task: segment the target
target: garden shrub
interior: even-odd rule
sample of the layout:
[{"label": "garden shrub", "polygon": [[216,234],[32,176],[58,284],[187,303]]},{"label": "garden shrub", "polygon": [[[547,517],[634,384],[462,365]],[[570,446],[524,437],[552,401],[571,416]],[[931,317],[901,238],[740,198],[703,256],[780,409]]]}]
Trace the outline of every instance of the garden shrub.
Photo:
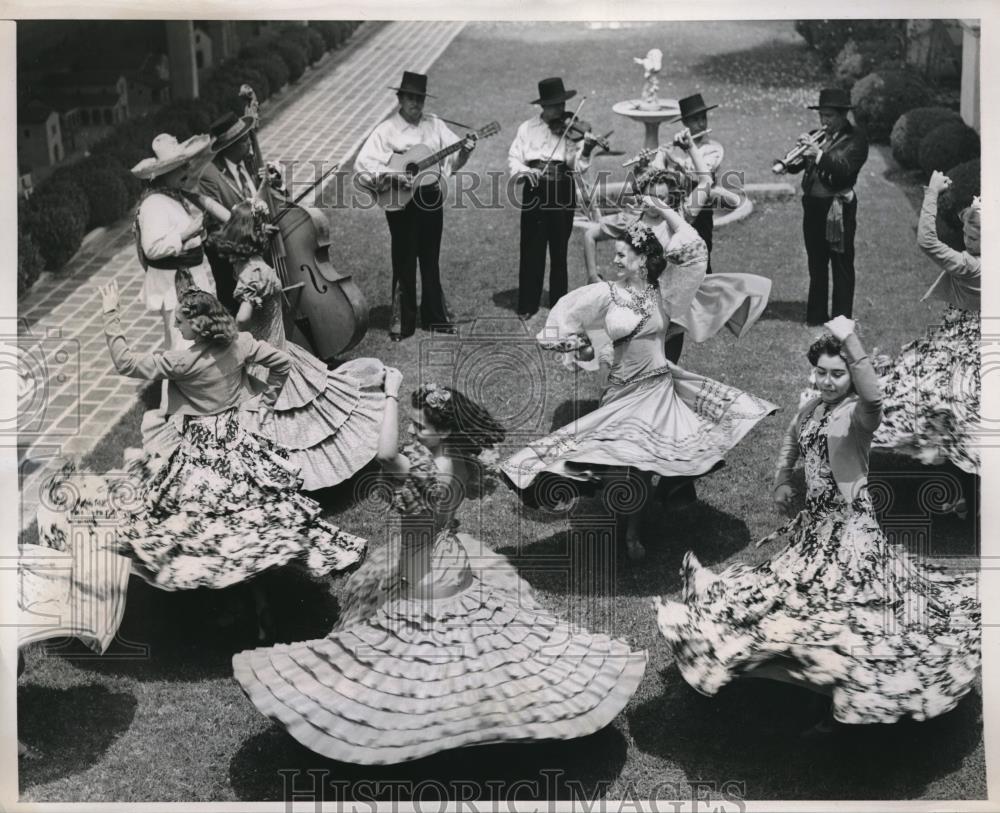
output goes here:
[{"label": "garden shrub", "polygon": [[289,77],[291,82],[296,82],[304,74],[307,63],[307,57],[304,49],[298,44],[292,40],[284,38],[278,38],[274,44],[274,48],[279,54],[284,61],[289,70]]},{"label": "garden shrub", "polygon": [[247,58],[246,64],[266,76],[272,96],[289,82],[289,71],[283,59],[275,51],[264,49],[264,56]]},{"label": "garden shrub", "polygon": [[819,53],[827,65],[831,65],[850,39],[861,40],[876,40],[882,42],[884,47],[894,39],[901,43],[899,36],[904,21],[894,20],[822,19],[824,20],[800,20],[795,22],[795,28],[811,47]]},{"label": "garden shrub", "polygon": [[934,170],[945,171],[980,156],[980,141],[978,133],[961,120],[943,123],[928,132],[920,142],[918,157],[920,167],[928,176]]},{"label": "garden shrub", "polygon": [[901,114],[915,107],[926,106],[930,99],[930,91],[926,83],[916,74],[908,70],[880,70],[863,77],[852,87],[851,96],[856,121],[865,130],[870,141],[877,143],[887,143],[893,126]]},{"label": "garden shrub", "polygon": [[43,269],[43,259],[31,236],[25,229],[23,223],[19,222],[17,256],[17,298],[21,297],[34,285]]},{"label": "garden shrub", "polygon": [[939,125],[948,122],[961,121],[959,113],[946,107],[932,106],[914,108],[904,113],[898,118],[891,131],[890,140],[893,157],[900,166],[910,169],[919,166],[919,152],[920,142],[927,133]]},{"label": "garden shrub", "polygon": [[125,215],[131,205],[130,194],[123,175],[127,172],[115,158],[107,156],[92,156],[65,168],[65,177],[77,185],[87,197],[89,215],[85,224],[86,230],[113,224]]},{"label": "garden shrub", "polygon": [[836,84],[848,90],[854,85],[857,80],[877,69],[881,70],[903,68],[901,42],[894,39],[888,41],[873,39],[856,40],[851,38],[844,46],[834,59],[833,70]]},{"label": "garden shrub", "polygon": [[80,248],[89,216],[83,191],[78,192],[84,203],[83,209],[60,194],[70,187],[72,182],[62,182],[59,189],[37,194],[32,197],[26,210],[25,225],[44,261],[45,269],[54,271],[60,269]]}]

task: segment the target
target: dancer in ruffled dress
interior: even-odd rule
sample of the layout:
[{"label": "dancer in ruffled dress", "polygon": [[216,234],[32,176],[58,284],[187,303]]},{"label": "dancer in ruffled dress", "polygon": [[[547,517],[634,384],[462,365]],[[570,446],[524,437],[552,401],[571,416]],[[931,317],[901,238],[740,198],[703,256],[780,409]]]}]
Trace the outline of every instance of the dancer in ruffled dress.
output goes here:
[{"label": "dancer in ruffled dress", "polygon": [[486,410],[451,388],[425,384],[413,394],[412,441],[399,449],[396,399],[402,376],[390,369],[384,386],[391,401],[386,413],[379,458],[396,483],[391,503],[400,516],[390,529],[389,542],[348,579],[339,622],[327,638],[242,652],[233,658],[235,677],[260,711],[280,723],[303,745],[328,758],[362,764],[395,764],[463,746],[580,737],[604,728],[621,712],[637,688],[645,668],[646,653],[633,651],[623,642],[564,623],[536,603],[529,588],[504,557],[457,529],[455,514],[475,479],[477,453],[502,441],[505,432]]},{"label": "dancer in ruffled dress", "polygon": [[628,519],[625,537],[626,552],[631,559],[642,559],[645,551],[639,539],[639,521],[648,497],[652,475],[672,478],[677,487],[722,465],[724,455],[776,406],[743,391],[681,369],[664,357],[664,338],[670,331],[684,331],[698,342],[706,340],[727,325],[741,337],[763,312],[770,288],[770,281],[750,274],[705,276],[705,243],[675,210],[663,207],[670,235],[666,254],[654,233],[640,221],[632,223],[616,244],[616,280],[584,286],[571,292],[551,311],[546,327],[536,336],[544,348],[573,353],[586,362],[595,355],[612,366],[599,408],[519,451],[502,465],[503,473],[529,503],[546,502],[546,494],[561,493],[560,481],[615,486],[615,496],[605,495]]},{"label": "dancer in ruffled dress", "polygon": [[[210,240],[220,255],[233,265],[236,275],[235,300],[238,306],[237,327],[289,354],[293,366],[272,409],[263,412],[244,410],[241,415],[247,428],[286,449],[292,464],[299,468],[305,491],[336,485],[356,473],[376,456],[386,398],[383,388],[386,368],[375,358],[362,358],[343,363],[333,371],[301,347],[286,340],[282,310],[282,285],[275,271],[263,259],[266,243],[259,198],[236,204],[226,225]],[[254,378],[265,378],[266,370],[252,369]]]},{"label": "dancer in ruffled dress", "polygon": [[[787,534],[791,543],[771,560],[757,566],[737,563],[717,575],[701,566],[692,552],[685,555],[683,566],[683,602],[655,602],[659,627],[671,647],[682,676],[701,693],[711,695],[740,675],[774,678],[798,684],[832,695],[832,718],[845,723],[890,723],[907,716],[922,720],[948,712],[975,685],[980,659],[980,619],[976,574],[949,572],[945,567],[917,561],[899,546],[890,545],[880,529],[867,488],[868,452],[881,415],[881,395],[872,365],[846,316],[826,323],[832,335],[816,341],[808,350],[820,390],[793,418],[779,454],[774,495],[776,504],[788,512],[793,499],[792,472],[799,457],[805,462],[806,508],[759,545]],[[824,734],[833,726],[830,718],[809,731]]]},{"label": "dancer in ruffled dress", "polygon": [[[314,576],[351,566],[361,558],[366,541],[337,529],[320,517],[320,504],[299,493],[301,479],[285,453],[272,442],[254,435],[240,423],[240,408],[271,409],[292,366],[287,354],[236,330],[233,320],[213,295],[192,289],[181,296],[175,316],[180,333],[193,344],[190,349],[134,355],[120,327],[117,286],[114,282],[102,287],[106,337],[115,369],[123,375],[149,380],[168,379],[169,413],[180,417],[181,442],[153,472],[137,460],[132,469],[143,485],[142,508],[131,513],[123,525],[123,552],[134,560],[134,569],[151,584],[165,590],[225,587],[248,579],[270,567],[300,560]],[[269,372],[267,391],[254,396],[246,371],[251,364],[263,365]]]},{"label": "dancer in ruffled dress", "polygon": [[977,198],[963,214],[965,250],[960,252],[952,249],[939,240],[936,231],[937,202],[939,194],[950,186],[950,178],[939,172],[934,172],[925,191],[918,227],[918,245],[942,271],[923,299],[934,297],[948,303],[939,324],[930,327],[924,336],[903,347],[892,368],[881,382],[883,389],[883,420],[874,438],[874,445],[910,455],[929,465],[949,461],[967,474],[979,474],[979,454],[976,445],[980,416],[980,304],[981,282],[980,237],[980,204]]}]

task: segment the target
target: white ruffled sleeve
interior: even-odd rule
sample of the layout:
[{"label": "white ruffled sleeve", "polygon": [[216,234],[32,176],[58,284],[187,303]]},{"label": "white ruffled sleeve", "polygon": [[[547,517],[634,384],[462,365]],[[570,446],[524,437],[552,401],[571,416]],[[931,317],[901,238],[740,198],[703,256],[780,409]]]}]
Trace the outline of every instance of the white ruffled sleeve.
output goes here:
[{"label": "white ruffled sleeve", "polygon": [[725,326],[740,339],[760,317],[767,304],[771,288],[771,280],[754,274],[732,273],[714,273],[705,277],[686,311],[674,315],[671,321],[683,327],[686,334],[696,342],[703,342],[715,335]]},{"label": "white ruffled sleeve", "polygon": [[578,288],[561,297],[549,314],[544,328],[536,335],[536,339],[543,348],[561,352],[573,351],[591,344],[587,336],[588,331],[602,330],[604,326],[604,318],[611,301],[610,282],[598,282]]},{"label": "white ruffled sleeve", "polygon": [[658,280],[661,305],[665,318],[672,322],[678,321],[678,317],[688,312],[699,288],[706,276],[708,258],[707,249],[704,241],[690,225],[684,223],[670,238],[664,252],[668,263]]}]

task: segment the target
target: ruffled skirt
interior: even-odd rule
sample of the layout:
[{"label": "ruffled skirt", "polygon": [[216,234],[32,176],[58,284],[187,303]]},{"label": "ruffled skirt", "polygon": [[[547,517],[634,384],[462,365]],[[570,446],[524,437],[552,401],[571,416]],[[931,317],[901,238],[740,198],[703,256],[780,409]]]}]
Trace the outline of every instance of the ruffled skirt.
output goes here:
[{"label": "ruffled skirt", "polygon": [[759,421],[778,410],[776,406],[738,389],[668,364],[666,369],[646,378],[608,389],[597,409],[516,453],[502,464],[502,471],[517,489],[527,489],[542,473],[579,481],[600,480],[600,468],[632,468],[669,477],[697,477],[712,471]]},{"label": "ruffled skirt", "polygon": [[381,362],[372,358],[352,360],[331,371],[321,362],[294,343],[287,343],[286,350],[292,358],[293,367],[273,409],[262,423],[255,411],[244,411],[241,416],[246,427],[252,432],[267,438],[287,450],[291,463],[299,468],[305,490],[313,490],[335,485],[349,478],[373,459],[377,451],[385,402],[383,384],[385,369]]},{"label": "ruffled skirt", "polygon": [[152,585],[164,589],[222,588],[248,579],[270,567],[298,561],[317,577],[353,565],[362,557],[366,540],[341,531],[320,517],[320,504],[298,492],[302,482],[284,452],[272,442],[254,435],[243,427],[236,408],[213,416],[186,417],[179,445],[165,461],[145,455],[130,466],[131,473],[143,482],[142,508],[132,513],[123,526],[123,552],[134,560],[137,572]]},{"label": "ruffled skirt", "polygon": [[949,461],[967,473],[979,473],[980,379],[980,342],[981,334],[979,313],[948,307],[941,324],[929,328],[926,335],[905,346],[890,369],[881,378],[883,393],[883,418],[873,440],[873,446],[891,449],[916,458],[926,464],[937,464]]},{"label": "ruffled skirt", "polygon": [[343,618],[327,638],[243,652],[233,657],[234,675],[258,710],[280,723],[302,744],[327,758],[362,764],[393,764],[464,746],[585,736],[608,725],[627,704],[645,672],[646,652],[632,652],[625,643],[566,624],[540,608],[505,559],[483,548],[471,556],[466,547],[476,541],[446,530],[437,537],[430,559],[430,588],[423,582],[419,598],[405,588],[398,562],[399,547],[391,544],[351,577]]},{"label": "ruffled skirt", "polygon": [[663,602],[658,608],[658,624],[687,683],[710,696],[730,681],[761,666],[775,668],[789,679],[832,694],[834,718],[846,723],[889,723],[908,716],[921,721],[947,712],[975,685],[980,661],[980,614],[976,575],[916,560],[901,548],[887,543],[869,506],[857,501],[850,507],[842,500],[804,511],[783,529],[794,541],[774,559],[757,567],[737,564],[716,575],[701,566],[691,552],[684,558],[684,602]]}]

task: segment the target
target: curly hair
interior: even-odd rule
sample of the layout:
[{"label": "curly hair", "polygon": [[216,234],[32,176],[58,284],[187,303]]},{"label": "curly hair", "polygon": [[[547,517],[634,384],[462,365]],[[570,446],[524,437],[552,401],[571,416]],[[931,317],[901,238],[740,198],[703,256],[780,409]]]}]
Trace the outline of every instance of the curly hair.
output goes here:
[{"label": "curly hair", "polygon": [[241,201],[233,207],[229,221],[216,233],[207,240],[221,255],[245,259],[264,254],[269,246],[262,227],[263,221],[250,201]]},{"label": "curly hair", "polygon": [[649,227],[642,223],[640,219],[636,219],[627,226],[621,239],[638,254],[643,257],[647,280],[649,284],[656,285],[659,277],[666,267],[667,263],[661,243]]},{"label": "curly hair", "polygon": [[227,346],[236,338],[238,332],[235,321],[216,297],[209,293],[196,289],[190,289],[181,295],[177,308],[189,321],[198,339],[209,343]]},{"label": "curly hair", "polygon": [[505,429],[486,409],[458,391],[446,386],[429,383],[422,385],[412,393],[411,404],[414,409],[422,409],[427,419],[436,429],[451,432],[449,442],[467,455],[474,456],[501,443],[506,437]]},{"label": "curly hair", "polygon": [[824,355],[836,357],[839,356],[846,359],[841,341],[830,334],[823,334],[812,343],[807,352],[807,358],[812,366],[816,366],[820,357]]}]

